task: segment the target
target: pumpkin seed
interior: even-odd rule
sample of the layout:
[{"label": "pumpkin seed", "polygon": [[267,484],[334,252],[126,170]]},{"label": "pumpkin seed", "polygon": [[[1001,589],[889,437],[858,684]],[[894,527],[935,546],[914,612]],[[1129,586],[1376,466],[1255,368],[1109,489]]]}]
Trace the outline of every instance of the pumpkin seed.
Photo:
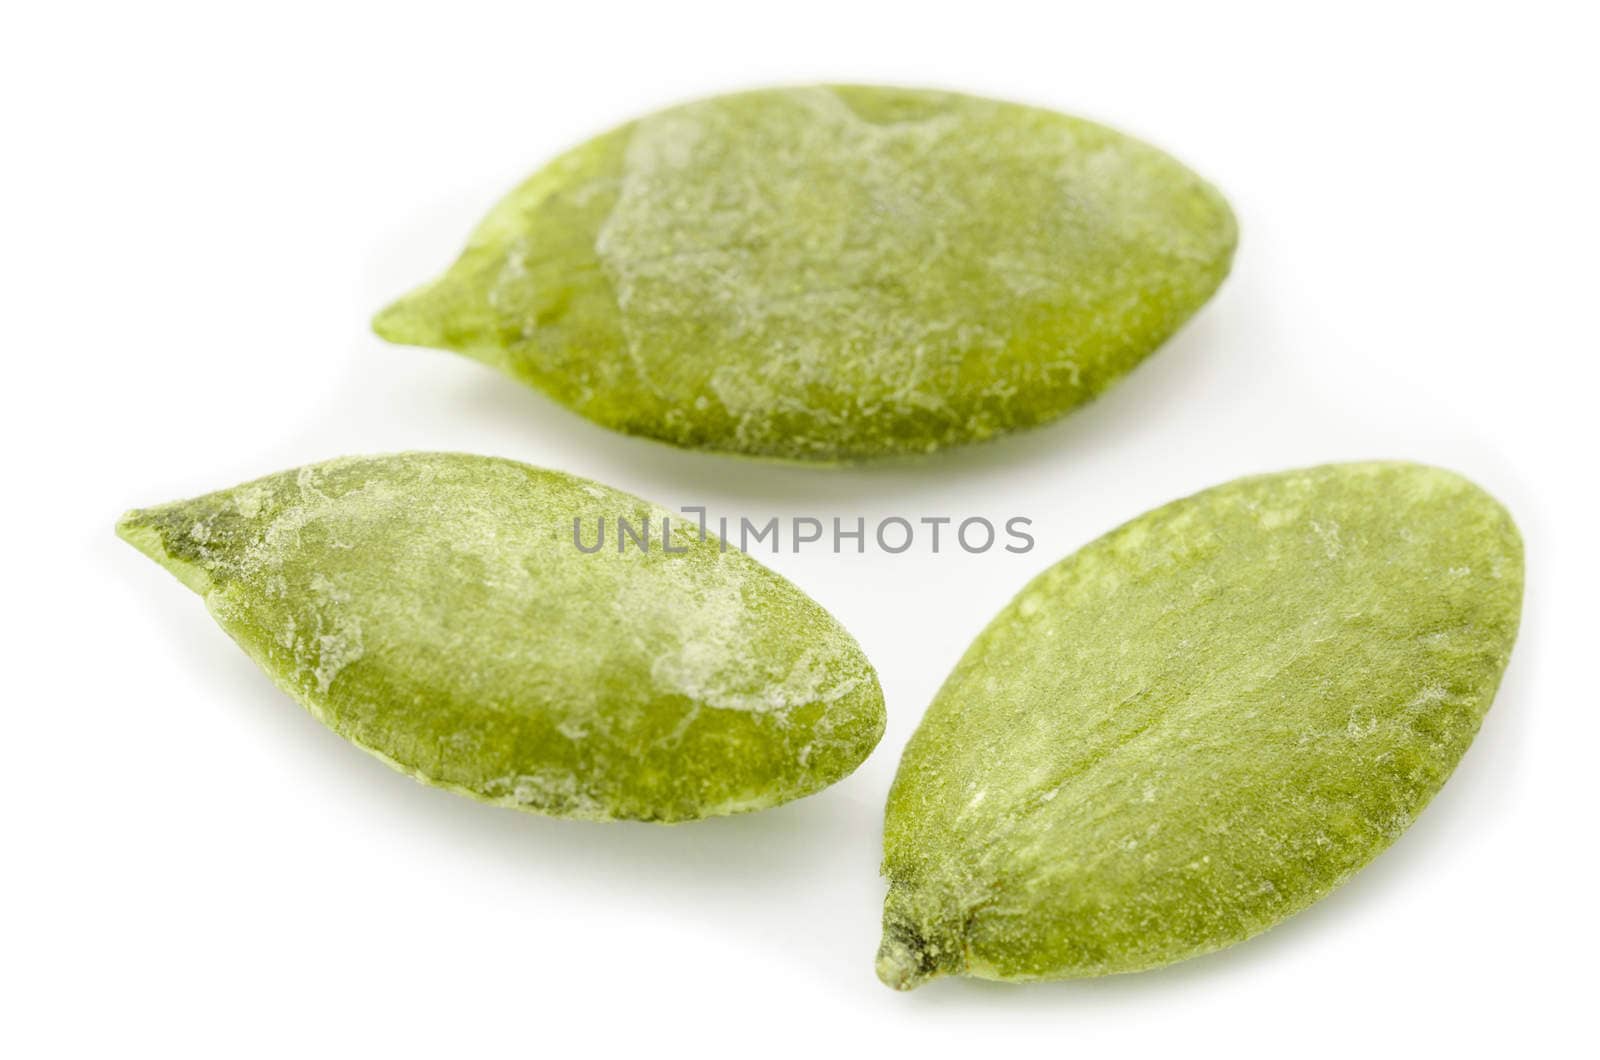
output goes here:
[{"label": "pumpkin seed", "polygon": [[884,871],[890,882],[877,972],[886,983],[905,990],[942,973],[1014,981],[1147,970],[1248,939],[1326,895],[1396,839],[1442,786],[1476,733],[1507,663],[1519,622],[1523,573],[1521,540],[1506,510],[1479,488],[1450,472],[1397,462],[1329,466],[1238,480],[1144,514],[1052,567],[1028,584],[976,640],[945,683],[907,747],[888,800]]},{"label": "pumpkin seed", "polygon": [[727,94],[649,115],[588,142],[551,162],[491,211],[447,275],[382,311],[373,326],[387,340],[454,350],[493,365],[604,426],[677,445],[783,459],[837,462],[935,450],[1036,426],[1090,401],[1162,344],[1214,292],[1228,271],[1237,237],[1233,216],[1217,192],[1171,157],[1102,126],[1038,108],[943,92],[855,86],[814,86]]},{"label": "pumpkin seed", "polygon": [[414,778],[489,802],[564,817],[674,821],[760,809],[815,792],[852,772],[876,744],[884,728],[883,700],[874,672],[849,634],[814,601],[761,564],[674,520],[671,548],[582,551],[574,545],[575,523],[611,519],[659,526],[669,514],[636,497],[563,473],[467,454],[409,454],[328,461],[189,500],[127,513],[117,532],[203,596],[215,619],[278,684],[333,730]]}]

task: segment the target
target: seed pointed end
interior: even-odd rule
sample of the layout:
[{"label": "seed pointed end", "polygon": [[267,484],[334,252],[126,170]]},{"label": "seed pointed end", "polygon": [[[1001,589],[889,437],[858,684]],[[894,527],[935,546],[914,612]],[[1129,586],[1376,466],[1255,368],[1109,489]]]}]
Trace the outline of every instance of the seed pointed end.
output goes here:
[{"label": "seed pointed end", "polygon": [[204,595],[212,588],[212,582],[202,565],[192,559],[179,555],[169,548],[167,538],[163,531],[160,513],[152,509],[134,509],[128,511],[118,520],[115,529],[118,536],[171,573],[194,592]]},{"label": "seed pointed end", "polygon": [[925,972],[925,957],[904,939],[886,933],[880,946],[876,960],[876,973],[881,982],[897,991],[909,991],[932,978],[934,973]]},{"label": "seed pointed end", "polygon": [[899,991],[909,991],[941,975],[959,973],[962,967],[960,944],[947,938],[925,918],[918,916],[910,896],[893,886],[886,900],[883,921],[883,935],[876,961],[877,976],[884,984]]},{"label": "seed pointed end", "polygon": [[375,334],[386,341],[399,345],[426,346],[439,346],[443,337],[438,326],[424,303],[423,292],[417,292],[400,298],[377,313],[371,320],[371,327]]}]

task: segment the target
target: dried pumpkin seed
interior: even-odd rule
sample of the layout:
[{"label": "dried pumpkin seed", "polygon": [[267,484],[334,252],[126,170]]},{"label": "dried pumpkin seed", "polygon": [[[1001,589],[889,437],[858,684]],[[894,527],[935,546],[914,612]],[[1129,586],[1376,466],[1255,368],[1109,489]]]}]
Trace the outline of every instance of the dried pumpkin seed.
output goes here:
[{"label": "dried pumpkin seed", "polygon": [[641,118],[570,150],[537,173],[490,212],[448,274],[383,310],[373,326],[387,340],[454,350],[493,365],[604,426],[682,446],[793,460],[844,461],[935,450],[1036,426],[1091,400],[1162,344],[1217,288],[1229,269],[1236,238],[1234,219],[1220,194],[1168,155],[1102,126],[1052,111],[952,93],[860,86],[816,86],[747,92],[702,100]]},{"label": "dried pumpkin seed", "polygon": [[1231,945],[1270,927],[1327,894],[1396,839],[1438,791],[1477,732],[1509,657],[1519,621],[1523,573],[1521,538],[1502,506],[1454,473],[1410,464],[1365,462],[1240,479],[1147,513],[1080,550],[1031,581],[977,639],[941,689],[905,752],[888,801],[884,871],[890,882],[877,970],[886,983],[905,990],[942,973],[1008,980],[1082,977],[1152,968]]},{"label": "dried pumpkin seed", "polygon": [[579,550],[573,520],[661,524],[668,514],[637,497],[559,472],[464,454],[412,454],[341,459],[276,474],[229,490],[126,514],[117,532],[203,596],[215,619],[279,685],[337,733],[417,779],[486,801],[559,816],[675,821],[760,809],[815,792],[854,771],[883,733],[884,707],[875,674],[850,635],[816,603],[771,570],[687,526],[673,526],[671,548]]}]

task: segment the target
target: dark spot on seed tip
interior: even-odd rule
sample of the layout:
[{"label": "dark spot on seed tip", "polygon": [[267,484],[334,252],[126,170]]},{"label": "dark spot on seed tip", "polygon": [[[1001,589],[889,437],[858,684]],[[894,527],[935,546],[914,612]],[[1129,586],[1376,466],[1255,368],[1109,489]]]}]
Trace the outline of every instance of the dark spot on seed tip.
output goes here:
[{"label": "dark spot on seed tip", "polygon": [[930,948],[920,932],[907,921],[886,918],[883,938],[876,961],[876,971],[881,981],[895,990],[908,991],[941,974],[942,970],[930,952]]}]

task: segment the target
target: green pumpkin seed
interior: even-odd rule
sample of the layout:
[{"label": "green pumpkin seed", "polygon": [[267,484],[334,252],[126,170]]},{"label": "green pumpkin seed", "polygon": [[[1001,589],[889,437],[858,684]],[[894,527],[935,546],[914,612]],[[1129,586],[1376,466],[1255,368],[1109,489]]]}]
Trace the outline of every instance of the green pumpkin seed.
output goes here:
[{"label": "green pumpkin seed", "polygon": [[411,454],[335,460],[273,475],[235,488],[125,515],[117,532],[201,595],[217,621],[279,685],[337,733],[421,781],[494,803],[558,816],[676,821],[761,809],[815,792],[851,773],[873,748],[885,727],[877,676],[850,635],[814,601],[757,562],[674,520],[670,548],[579,550],[574,520],[582,520],[588,547],[600,519],[660,527],[669,514],[628,494],[562,473],[468,454]]},{"label": "green pumpkin seed", "polygon": [[887,806],[884,871],[890,881],[877,971],[886,983],[905,990],[942,973],[1014,981],[1147,970],[1248,939],[1326,895],[1396,839],[1441,787],[1476,733],[1507,664],[1520,616],[1523,570],[1521,539],[1505,509],[1475,486],[1449,472],[1397,462],[1329,466],[1238,480],[1149,512],[1085,547],[1029,583],[976,640],[939,692],[904,754]]},{"label": "green pumpkin seed", "polygon": [[583,144],[552,162],[494,208],[446,276],[385,309],[373,326],[387,340],[454,350],[493,365],[604,426],[682,446],[792,460],[845,461],[935,450],[1033,427],[1089,402],[1163,343],[1217,288],[1228,271],[1237,235],[1232,214],[1216,191],[1169,156],[1105,127],[1047,110],[957,94],[887,88],[812,86],[718,96],[647,116]]}]

